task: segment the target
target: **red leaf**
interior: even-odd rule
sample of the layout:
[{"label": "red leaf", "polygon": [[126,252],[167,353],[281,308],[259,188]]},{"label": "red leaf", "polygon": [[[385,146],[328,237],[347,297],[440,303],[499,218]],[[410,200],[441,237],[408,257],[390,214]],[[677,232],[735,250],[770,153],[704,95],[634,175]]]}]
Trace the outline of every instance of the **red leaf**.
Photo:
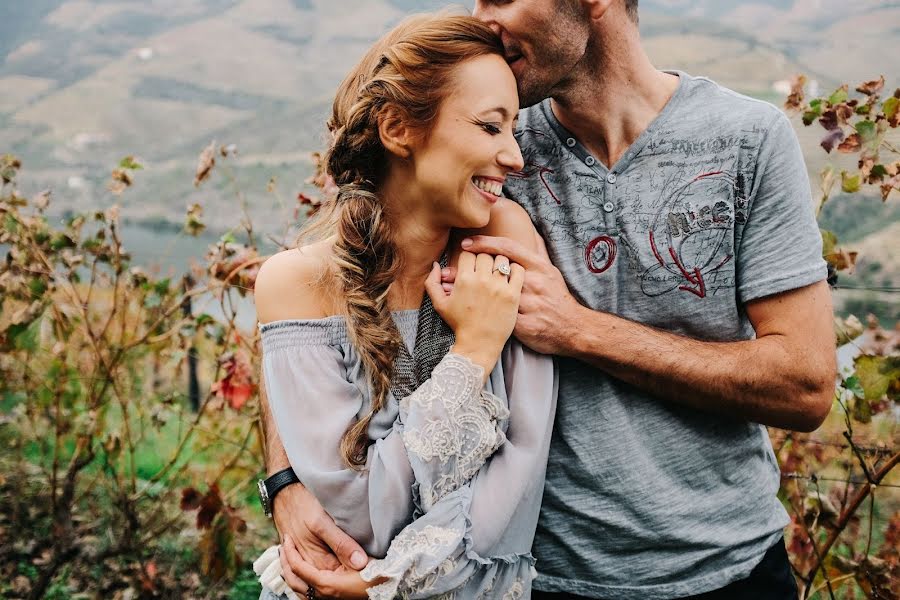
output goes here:
[{"label": "red leaf", "polygon": [[219,359],[224,371],[223,378],[214,383],[211,388],[215,395],[226,400],[232,409],[239,410],[253,394],[255,390],[255,385],[252,380],[252,370],[245,351],[240,350],[225,354]]},{"label": "red leaf", "polygon": [[831,131],[839,128],[838,121],[838,117],[837,113],[835,109],[830,109],[825,111],[819,119],[819,123],[827,130]]},{"label": "red leaf", "polygon": [[181,510],[188,511],[197,509],[200,505],[201,495],[195,488],[190,487],[182,489],[182,496],[180,504]]},{"label": "red leaf", "polygon": [[211,525],[215,516],[223,509],[223,502],[217,484],[213,484],[207,493],[202,499],[200,503],[200,509],[197,516],[197,527],[200,529],[208,529]]}]

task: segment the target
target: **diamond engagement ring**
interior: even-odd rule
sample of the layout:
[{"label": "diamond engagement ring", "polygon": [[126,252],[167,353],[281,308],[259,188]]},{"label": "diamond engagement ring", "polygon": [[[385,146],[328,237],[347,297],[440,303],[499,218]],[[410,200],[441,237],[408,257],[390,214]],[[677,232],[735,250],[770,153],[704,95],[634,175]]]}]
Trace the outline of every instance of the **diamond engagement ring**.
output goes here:
[{"label": "diamond engagement ring", "polygon": [[511,266],[507,263],[503,263],[494,269],[494,272],[499,272],[505,276],[510,276],[511,272]]}]

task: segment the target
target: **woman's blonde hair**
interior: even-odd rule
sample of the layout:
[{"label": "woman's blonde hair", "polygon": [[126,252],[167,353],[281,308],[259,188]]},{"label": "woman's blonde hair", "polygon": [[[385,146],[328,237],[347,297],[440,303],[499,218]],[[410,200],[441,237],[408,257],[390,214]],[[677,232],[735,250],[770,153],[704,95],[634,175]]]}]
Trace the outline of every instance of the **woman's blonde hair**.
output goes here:
[{"label": "woman's blonde hair", "polygon": [[503,56],[503,44],[487,25],[471,16],[445,14],[410,16],[378,41],[338,87],[328,128],[333,140],[324,158],[326,170],[339,188],[336,197],[322,206],[309,227],[304,228],[301,239],[313,234],[334,236],[333,265],[346,316],[350,340],[360,355],[371,388],[371,411],[348,429],[341,441],[340,452],[347,465],[359,469],[365,462],[368,449],[367,432],[372,416],[383,408],[391,385],[394,361],[403,343],[387,306],[388,289],[401,268],[379,192],[388,164],[387,151],[381,143],[378,126],[388,109],[395,111],[407,126],[426,132],[454,83],[455,67],[468,59],[491,54]]}]

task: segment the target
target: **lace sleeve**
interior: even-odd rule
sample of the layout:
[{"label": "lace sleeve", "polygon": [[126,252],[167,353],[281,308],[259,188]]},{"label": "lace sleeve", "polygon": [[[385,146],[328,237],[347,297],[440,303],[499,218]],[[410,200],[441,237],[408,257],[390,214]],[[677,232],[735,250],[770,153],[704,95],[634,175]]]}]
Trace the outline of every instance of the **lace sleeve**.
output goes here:
[{"label": "lace sleeve", "polygon": [[[558,379],[552,358],[534,352],[511,340],[498,367],[492,375],[492,388],[508,398],[509,418],[505,441],[474,476],[442,495],[433,492],[434,502],[427,511],[397,534],[384,558],[371,561],[360,574],[367,581],[385,580],[367,590],[371,600],[391,600],[395,598],[519,599],[528,597],[534,573],[534,560],[530,553],[541,502],[544,478],[556,405]],[[427,456],[441,454],[434,449],[436,439],[422,434],[415,438],[422,444],[419,452]],[[443,492],[459,482],[454,475],[438,477],[436,489]],[[463,470],[469,463],[450,451],[448,462],[456,460]],[[414,466],[421,460],[410,453]],[[480,403],[492,400],[482,394]]]},{"label": "lace sleeve", "polygon": [[482,389],[483,369],[463,356],[449,353],[435,368],[430,379],[400,402],[401,436],[406,447],[417,485],[419,506],[422,512],[428,512],[440,498],[457,489],[472,478],[486,461],[506,439],[497,422],[508,417],[509,412],[504,402],[496,396]]}]

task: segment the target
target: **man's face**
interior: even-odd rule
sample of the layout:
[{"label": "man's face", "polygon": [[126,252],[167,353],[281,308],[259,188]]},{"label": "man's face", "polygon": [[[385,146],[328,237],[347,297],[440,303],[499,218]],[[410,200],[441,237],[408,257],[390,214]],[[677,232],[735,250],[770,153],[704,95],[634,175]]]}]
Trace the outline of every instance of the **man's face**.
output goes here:
[{"label": "man's face", "polygon": [[576,66],[583,57],[590,33],[587,17],[581,13],[580,3],[576,0],[476,0],[474,15],[489,24],[501,37],[504,47],[507,61],[516,78],[521,107],[526,107],[539,102],[549,96],[572,76]]}]

